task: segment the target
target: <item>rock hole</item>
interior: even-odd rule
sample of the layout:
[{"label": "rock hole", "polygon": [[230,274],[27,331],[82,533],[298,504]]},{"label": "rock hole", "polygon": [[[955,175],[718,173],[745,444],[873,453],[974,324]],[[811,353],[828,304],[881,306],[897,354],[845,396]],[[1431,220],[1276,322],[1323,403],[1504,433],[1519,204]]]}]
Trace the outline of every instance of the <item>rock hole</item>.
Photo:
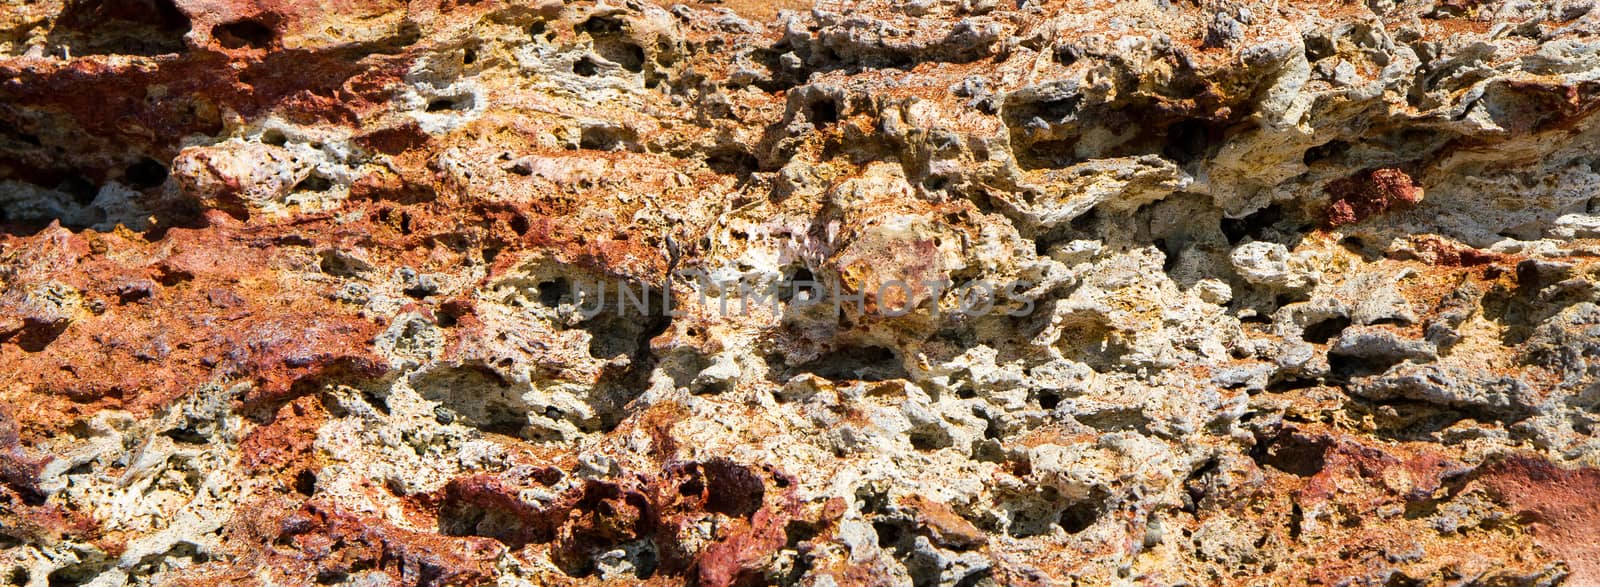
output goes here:
[{"label": "rock hole", "polygon": [[1055,62],[1065,67],[1070,66],[1077,62],[1079,58],[1076,49],[1070,46],[1061,46],[1056,49],[1052,56]]},{"label": "rock hole", "polygon": [[1186,478],[1183,484],[1185,492],[1182,511],[1193,514],[1197,512],[1200,504],[1210,491],[1208,477],[1220,468],[1218,458],[1212,457],[1206,461]]},{"label": "rock hole", "polygon": [[301,192],[324,192],[332,189],[333,185],[329,179],[317,173],[313,173],[295,185],[292,191]]},{"label": "rock hole", "polygon": [[1006,526],[1006,533],[1015,538],[1026,538],[1046,535],[1052,532],[1054,527],[1059,526],[1062,509],[1058,502],[1060,496],[1052,489],[1047,489],[1045,495],[1022,498],[999,504],[1009,515],[1009,522]]},{"label": "rock hole", "polygon": [[705,487],[701,478],[697,476],[689,479],[679,485],[679,495],[687,497],[699,497],[704,493]]},{"label": "rock hole", "polygon": [[210,439],[205,435],[188,427],[179,427],[164,431],[161,434],[179,443],[195,445],[204,445],[209,443]]},{"label": "rock hole", "polygon": [[126,168],[124,172],[124,178],[130,187],[136,190],[144,190],[162,185],[166,180],[169,174],[166,166],[151,158],[144,158]]},{"label": "rock hole", "polygon": [[428,112],[463,111],[471,110],[475,101],[472,95],[467,95],[439,98],[430,101],[424,109]]},{"label": "rock hole", "polygon": [[224,48],[236,50],[246,48],[255,49],[269,49],[276,40],[276,34],[272,27],[265,23],[254,19],[246,19],[221,25],[213,29],[212,34]]},{"label": "rock hole", "polygon": [[462,61],[463,65],[471,65],[476,63],[478,56],[477,51],[473,48],[468,47],[463,52]]},{"label": "rock hole", "polygon": [[55,189],[72,197],[73,201],[81,205],[90,205],[99,193],[99,187],[85,176],[79,174],[70,176],[58,183]]},{"label": "rock hole", "polygon": [[36,147],[41,146],[41,141],[36,134],[25,132],[15,126],[9,122],[4,120],[0,120],[0,138],[6,138]]},{"label": "rock hole", "polygon": [[1298,542],[1301,534],[1301,527],[1304,521],[1304,513],[1298,501],[1291,500],[1291,514],[1289,524],[1289,536],[1292,542]]},{"label": "rock hole", "polygon": [[299,472],[296,476],[294,482],[294,490],[302,495],[309,497],[314,495],[317,481],[317,475],[312,471],[308,469]]},{"label": "rock hole", "polygon": [[642,48],[631,43],[618,43],[601,49],[603,57],[619,65],[628,71],[635,73],[642,73],[646,57]]},{"label": "rock hole", "polygon": [[1303,156],[1303,163],[1309,167],[1317,163],[1340,158],[1351,148],[1351,144],[1342,140],[1334,140],[1327,143],[1308,149]]},{"label": "rock hole", "polygon": [[1300,477],[1311,477],[1325,468],[1325,457],[1328,447],[1325,441],[1314,439],[1290,432],[1281,432],[1274,438],[1258,439],[1258,444],[1251,450],[1251,456],[1258,464]]},{"label": "rock hole", "polygon": [[1103,497],[1099,496],[1098,491],[1096,496],[1084,501],[1070,505],[1063,510],[1058,520],[1058,524],[1069,534],[1079,534],[1091,526],[1100,518],[1100,509],[1104,501]]},{"label": "rock hole", "polygon": [[390,415],[390,409],[387,400],[387,396],[376,390],[370,389],[361,389],[362,399],[382,415]]},{"label": "rock hole", "polygon": [[633,132],[625,128],[600,125],[582,127],[579,144],[580,148],[586,150],[613,151],[622,150],[627,147],[631,147],[635,136]]},{"label": "rock hole", "polygon": [[993,567],[987,567],[975,570],[954,583],[954,587],[978,587],[994,585],[998,584],[993,577],[995,572]]},{"label": "rock hole", "polygon": [[281,131],[277,129],[268,129],[261,134],[260,141],[264,144],[276,146],[285,146],[288,140],[285,134]]},{"label": "rock hole", "polygon": [[759,168],[759,161],[754,155],[743,149],[737,148],[726,148],[714,150],[706,156],[706,164],[714,172],[725,175],[732,175],[742,179],[748,177]]},{"label": "rock hole", "polygon": [[595,76],[598,72],[598,64],[588,57],[584,57],[573,63],[572,72],[580,76],[589,77]]},{"label": "rock hole", "polygon": [[804,542],[812,540],[820,534],[820,529],[816,524],[803,520],[791,520],[785,526],[785,548],[794,549],[800,546]]},{"label": "rock hole", "polygon": [[907,535],[900,521],[880,518],[871,523],[877,537],[877,543],[880,548],[892,548],[898,546]]},{"label": "rock hole", "polygon": [[568,293],[571,288],[570,282],[564,278],[558,278],[553,280],[542,282],[537,286],[539,303],[545,307],[554,308],[559,307],[563,299]]},{"label": "rock hole", "polygon": [[1089,233],[1097,227],[1099,223],[1099,209],[1091,209],[1086,212],[1074,218],[1069,221],[1069,226],[1074,232],[1081,233]]},{"label": "rock hole", "polygon": [[79,0],[67,3],[57,20],[57,30],[51,32],[52,42],[69,46],[75,55],[122,54],[148,56],[180,52],[186,47],[183,39],[191,27],[189,20],[177,7],[172,0]]},{"label": "rock hole", "polygon": [[1273,301],[1276,308],[1281,308],[1296,303],[1305,302],[1309,300],[1309,292],[1296,291],[1298,292],[1292,292],[1282,293],[1274,296]]},{"label": "rock hole", "polygon": [[1337,51],[1332,40],[1325,36],[1316,35],[1304,37],[1305,53],[1308,62],[1316,62],[1328,57],[1335,55]]},{"label": "rock hole", "polygon": [[1061,399],[1060,394],[1055,390],[1040,390],[1038,398],[1038,402],[1041,408],[1045,410],[1054,410],[1059,406]]},{"label": "rock hole", "polygon": [[413,378],[412,387],[424,398],[448,410],[454,423],[470,426],[486,432],[517,437],[528,423],[528,413],[531,409],[522,399],[519,391],[490,367],[474,363],[455,368],[436,369]]},{"label": "rock hole", "polygon": [[1405,361],[1403,356],[1354,356],[1340,353],[1330,352],[1327,357],[1329,367],[1331,375],[1347,381],[1354,378],[1380,374]]},{"label": "rock hole", "polygon": [[337,277],[353,277],[371,268],[369,264],[349,255],[330,249],[320,254],[319,270],[325,274]]},{"label": "rock hole", "polygon": [[706,476],[707,501],[706,506],[707,511],[733,517],[743,518],[753,515],[762,505],[765,493],[762,478],[747,467],[723,458],[715,458],[701,464]]},{"label": "rock hole", "polygon": [[1179,261],[1179,257],[1181,249],[1179,244],[1171,244],[1165,239],[1156,239],[1152,242],[1157,248],[1163,252],[1163,273],[1170,273],[1175,269]]},{"label": "rock hole", "polygon": [[893,350],[879,346],[847,346],[828,353],[801,367],[800,370],[834,381],[865,381],[872,382],[906,378],[907,374]]},{"label": "rock hole", "polygon": [[1297,377],[1285,377],[1285,378],[1274,380],[1267,386],[1266,391],[1272,393],[1285,393],[1291,391],[1316,387],[1321,385],[1321,381],[1317,379]]},{"label": "rock hole", "polygon": [[1139,407],[1124,407],[1104,410],[1097,412],[1077,415],[1073,417],[1080,423],[1091,428],[1102,431],[1137,431],[1148,436],[1150,421]]},{"label": "rock hole", "polygon": [[602,58],[617,64],[629,72],[641,73],[646,60],[644,49],[626,37],[624,21],[616,18],[598,16],[587,19],[577,27],[578,31],[588,34],[593,42],[594,49]]},{"label": "rock hole", "polygon": [[1307,325],[1303,330],[1302,337],[1304,341],[1319,344],[1325,344],[1352,324],[1349,318],[1341,316],[1336,316]]},{"label": "rock hole", "polygon": [[1220,139],[1220,132],[1216,132],[1202,120],[1185,120],[1167,128],[1162,154],[1167,158],[1181,165],[1189,164],[1207,154],[1211,145]]},{"label": "rock hole", "polygon": [[807,108],[807,119],[813,126],[820,127],[838,122],[840,113],[838,105],[834,100],[825,98],[814,101],[809,104]]},{"label": "rock hole", "polygon": [[936,426],[927,426],[911,430],[908,434],[908,441],[915,450],[923,452],[933,451],[953,446],[955,440],[944,430]]},{"label": "rock hole", "polygon": [[47,584],[51,587],[61,587],[85,585],[92,581],[110,568],[111,562],[92,560],[70,565],[51,572],[47,577]]},{"label": "rock hole", "polygon": [[1283,211],[1276,203],[1267,207],[1241,218],[1224,218],[1221,223],[1221,230],[1230,244],[1237,245],[1247,237],[1257,240],[1262,240],[1266,230],[1283,219]]},{"label": "rock hole", "polygon": [[194,279],[194,275],[190,272],[165,266],[158,268],[157,282],[166,287],[172,287],[190,281]]},{"label": "rock hole", "polygon": [[789,277],[781,283],[777,295],[780,301],[786,303],[792,301],[797,293],[797,288],[803,289],[809,299],[819,299],[821,292],[815,276],[807,267],[800,267]]},{"label": "rock hole", "polygon": [[621,34],[623,31],[623,22],[619,19],[601,16],[596,16],[590,18],[579,24],[578,30],[588,34],[592,37],[613,34]]}]

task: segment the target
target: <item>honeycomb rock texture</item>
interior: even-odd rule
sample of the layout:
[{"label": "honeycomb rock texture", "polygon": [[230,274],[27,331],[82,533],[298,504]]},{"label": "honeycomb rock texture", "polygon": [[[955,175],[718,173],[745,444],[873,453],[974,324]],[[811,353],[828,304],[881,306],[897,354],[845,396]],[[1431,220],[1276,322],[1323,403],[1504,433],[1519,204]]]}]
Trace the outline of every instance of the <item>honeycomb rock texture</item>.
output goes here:
[{"label": "honeycomb rock texture", "polygon": [[680,3],[633,0],[0,0],[0,585],[939,585],[1600,585],[1600,4],[1591,0],[733,0]]}]

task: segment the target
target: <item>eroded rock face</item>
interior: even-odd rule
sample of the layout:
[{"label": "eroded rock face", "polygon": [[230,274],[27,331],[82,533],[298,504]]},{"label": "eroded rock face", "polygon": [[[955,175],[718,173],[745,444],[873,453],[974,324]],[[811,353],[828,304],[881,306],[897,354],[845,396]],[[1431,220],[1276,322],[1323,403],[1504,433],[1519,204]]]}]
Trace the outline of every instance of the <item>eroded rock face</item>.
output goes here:
[{"label": "eroded rock face", "polygon": [[1127,584],[1600,584],[1600,240],[1600,6],[1588,1],[1276,2],[901,1],[654,4],[649,2],[48,0],[0,5],[0,584],[700,584],[904,585]]}]

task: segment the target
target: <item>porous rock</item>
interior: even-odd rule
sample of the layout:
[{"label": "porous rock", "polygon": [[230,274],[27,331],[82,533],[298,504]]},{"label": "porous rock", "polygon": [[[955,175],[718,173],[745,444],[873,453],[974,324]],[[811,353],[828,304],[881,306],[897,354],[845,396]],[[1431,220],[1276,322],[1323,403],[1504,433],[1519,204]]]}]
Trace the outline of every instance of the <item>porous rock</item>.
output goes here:
[{"label": "porous rock", "polygon": [[1600,583],[1600,264],[1600,5],[1584,0],[1312,1],[862,0],[858,1],[41,0],[0,4],[0,583],[19,585],[565,585],[572,584],[825,585],[1590,585]]}]

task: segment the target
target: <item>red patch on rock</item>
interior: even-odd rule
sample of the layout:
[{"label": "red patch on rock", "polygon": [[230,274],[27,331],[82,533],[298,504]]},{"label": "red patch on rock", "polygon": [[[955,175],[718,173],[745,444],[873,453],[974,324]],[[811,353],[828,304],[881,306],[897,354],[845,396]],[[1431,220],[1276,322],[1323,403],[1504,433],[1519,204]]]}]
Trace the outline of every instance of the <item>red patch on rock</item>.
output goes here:
[{"label": "red patch on rock", "polygon": [[[694,576],[701,585],[748,584],[758,579],[759,570],[789,540],[785,530],[793,519],[816,525],[828,512],[806,513],[794,490],[795,480],[780,472],[739,464],[727,459],[670,462],[658,472],[628,473],[607,480],[588,480],[571,486],[552,502],[532,505],[520,497],[525,488],[555,486],[563,476],[555,469],[541,469],[528,473],[480,474],[455,478],[443,490],[438,511],[445,534],[491,537],[517,550],[533,545],[549,549],[550,559],[569,573],[586,575],[596,554],[632,541],[650,539],[659,550],[659,564],[651,576]],[[716,541],[700,548],[679,541],[686,529],[701,525],[715,519]]]},{"label": "red patch on rock", "polygon": [[1564,469],[1538,457],[1517,456],[1489,466],[1479,479],[1491,492],[1529,518],[1526,526],[1538,544],[1565,560],[1572,573],[1568,578],[1575,585],[1600,585],[1600,469],[1590,468]]},{"label": "red patch on rock", "polygon": [[1430,265],[1449,267],[1470,267],[1490,264],[1505,259],[1503,255],[1485,251],[1434,235],[1413,235],[1409,240],[1417,259]]},{"label": "red patch on rock", "polygon": [[474,585],[489,583],[494,576],[494,564],[505,548],[492,540],[476,537],[452,537],[404,529],[370,515],[361,515],[324,502],[313,501],[291,510],[282,502],[257,504],[241,511],[250,512],[236,527],[249,536],[237,536],[247,543],[273,546],[259,550],[263,571],[286,584],[305,584],[342,578],[369,569],[387,575],[401,585]]},{"label": "red patch on rock", "polygon": [[1422,201],[1422,191],[1405,172],[1394,168],[1384,168],[1361,173],[1351,177],[1332,182],[1326,189],[1332,199],[1326,213],[1325,223],[1328,229],[1357,223],[1401,205],[1411,205]]}]

